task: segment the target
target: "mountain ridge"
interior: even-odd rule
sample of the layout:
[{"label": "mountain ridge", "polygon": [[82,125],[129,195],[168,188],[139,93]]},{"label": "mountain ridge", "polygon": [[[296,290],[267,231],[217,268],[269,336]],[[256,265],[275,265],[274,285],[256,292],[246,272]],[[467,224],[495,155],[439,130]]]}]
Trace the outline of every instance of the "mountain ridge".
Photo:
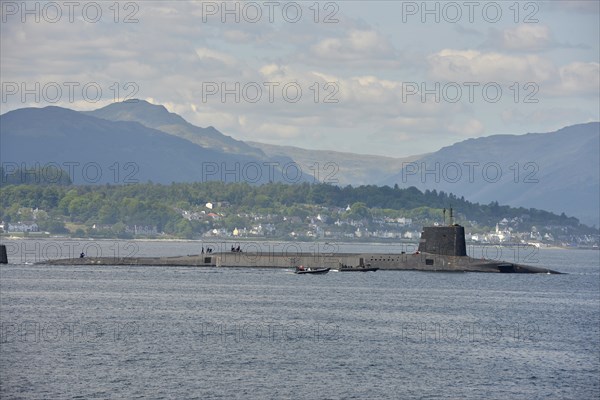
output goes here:
[{"label": "mountain ridge", "polygon": [[[113,121],[65,108],[51,106],[42,108],[25,108],[11,111],[0,116],[0,134],[1,142],[0,155],[3,165],[14,167],[24,165],[26,170],[38,165],[60,166],[64,169],[72,169],[79,175],[71,177],[76,184],[130,183],[151,181],[161,183],[219,180],[234,182],[253,179],[256,183],[268,182],[272,174],[275,181],[282,180],[281,176],[273,174],[263,163],[263,159],[243,154],[229,154],[221,151],[196,145],[185,139],[166,132],[148,127],[136,121]],[[120,172],[129,172],[130,180],[124,181]],[[116,171],[126,165],[130,166],[128,171]],[[256,167],[250,171],[244,171],[245,166]],[[93,172],[93,177],[85,175]]]},{"label": "mountain ridge", "polygon": [[183,138],[203,147],[220,149],[220,151],[254,156],[260,158],[266,156],[261,151],[250,146],[244,142],[223,134],[215,128],[211,126],[204,128],[193,125],[177,114],[169,112],[163,105],[155,105],[144,100],[135,99],[117,103],[113,103],[96,110],[83,112],[93,116],[114,121],[135,121],[152,128]]},{"label": "mountain ridge", "polygon": [[[436,189],[461,194],[472,201],[483,202],[497,201],[513,206],[533,207],[576,216],[589,224],[598,226],[600,194],[599,160],[600,146],[600,122],[590,122],[562,128],[553,132],[518,135],[495,135],[462,141],[441,149],[420,159],[417,165],[410,165],[383,183],[389,185],[414,186],[422,190]],[[472,180],[468,172],[473,172]]]},{"label": "mountain ridge", "polygon": [[303,165],[309,167],[317,168],[318,172],[325,182],[343,185],[356,185],[377,183],[395,174],[397,170],[401,169],[404,163],[416,161],[430,153],[399,158],[375,155],[353,153],[330,150],[311,150],[298,147],[267,144],[253,141],[248,141],[251,145],[260,149],[269,156],[286,156]]},{"label": "mountain ridge", "polygon": [[[106,162],[111,157],[122,163],[135,161],[145,173],[139,175],[142,181],[150,180],[164,183],[206,180],[205,165],[213,168],[210,178],[253,183],[282,180],[288,182],[324,182],[339,185],[384,185],[443,191],[463,196],[471,201],[485,203],[496,201],[513,206],[537,208],[576,216],[590,225],[598,225],[600,181],[600,122],[591,122],[564,127],[553,132],[518,135],[506,133],[477,138],[470,138],[427,154],[398,158],[323,150],[311,150],[290,146],[280,146],[254,142],[243,142],[223,134],[213,127],[203,128],[195,126],[163,106],[140,100],[112,104],[94,111],[82,112],[54,106],[14,110],[0,116],[2,139],[2,162],[62,162],[75,161],[80,163],[101,158]],[[259,170],[260,179],[253,180],[242,170],[248,166],[262,168],[269,163],[281,166],[296,163],[302,174],[301,179],[291,180],[289,175],[273,180],[273,171]]]}]

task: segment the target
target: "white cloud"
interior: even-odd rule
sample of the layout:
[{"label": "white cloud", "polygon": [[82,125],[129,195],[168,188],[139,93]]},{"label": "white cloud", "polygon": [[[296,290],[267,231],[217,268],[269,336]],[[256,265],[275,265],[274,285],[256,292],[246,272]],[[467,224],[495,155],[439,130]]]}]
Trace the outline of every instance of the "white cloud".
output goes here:
[{"label": "white cloud", "polygon": [[373,30],[364,30],[352,29],[345,32],[343,36],[337,37],[328,37],[321,39],[315,44],[311,46],[308,56],[312,63],[321,64],[326,64],[334,62],[341,66],[347,65],[354,66],[366,65],[389,68],[399,65],[399,60],[398,53],[389,40],[379,33]]},{"label": "white cloud", "polygon": [[522,24],[512,29],[508,29],[503,32],[502,39],[502,47],[507,50],[517,50],[521,51],[525,50],[529,51],[534,50],[539,50],[549,46],[552,42],[552,40],[549,28],[545,26],[537,24]]},{"label": "white cloud", "polygon": [[565,95],[572,94],[580,94],[585,93],[594,94],[597,98],[600,88],[600,64],[597,62],[582,63],[584,62],[575,62],[559,68],[560,80],[559,90]]},{"label": "white cloud", "polygon": [[491,28],[488,32],[488,39],[483,43],[482,48],[500,50],[507,53],[525,53],[548,52],[551,50],[564,48],[571,49],[584,49],[589,47],[582,43],[576,44],[558,41],[549,27],[541,24],[522,24],[515,27],[502,30]]},{"label": "white cloud", "polygon": [[574,62],[557,68],[549,59],[534,55],[524,55],[518,56],[500,53],[484,53],[473,50],[462,51],[458,50],[445,49],[429,57],[430,73],[433,78],[453,82],[476,82],[481,83],[496,82],[509,88],[516,81],[521,88],[531,82],[539,89],[539,98],[593,94],[598,95],[600,87],[600,67],[598,62]]},{"label": "white cloud", "polygon": [[217,61],[227,66],[232,66],[236,63],[235,58],[225,53],[221,52],[211,49],[203,47],[204,48],[197,48],[195,51],[198,58],[202,60]]},{"label": "white cloud", "polygon": [[495,52],[489,52],[485,53],[474,50],[466,50],[444,49],[428,57],[430,77],[453,82],[495,82],[506,84],[513,82],[543,82],[549,80],[557,72],[555,67],[551,61],[536,55],[528,55],[516,56]]}]

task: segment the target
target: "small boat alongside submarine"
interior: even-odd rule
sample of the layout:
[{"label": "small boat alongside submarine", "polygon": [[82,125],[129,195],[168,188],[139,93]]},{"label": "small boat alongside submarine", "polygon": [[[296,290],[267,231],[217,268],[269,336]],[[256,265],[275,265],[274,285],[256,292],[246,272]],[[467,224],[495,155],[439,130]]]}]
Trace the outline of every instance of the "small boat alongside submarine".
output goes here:
[{"label": "small boat alongside submarine", "polygon": [[352,267],[354,266],[344,266],[346,265],[342,266],[337,270],[340,272],[374,272],[378,270],[380,269],[377,267],[371,267],[370,265],[364,266]]},{"label": "small boat alongside submarine", "polygon": [[325,274],[329,272],[331,268],[318,268],[314,269],[310,268],[306,268],[301,265],[302,266],[296,267],[296,268],[294,272],[296,274]]}]

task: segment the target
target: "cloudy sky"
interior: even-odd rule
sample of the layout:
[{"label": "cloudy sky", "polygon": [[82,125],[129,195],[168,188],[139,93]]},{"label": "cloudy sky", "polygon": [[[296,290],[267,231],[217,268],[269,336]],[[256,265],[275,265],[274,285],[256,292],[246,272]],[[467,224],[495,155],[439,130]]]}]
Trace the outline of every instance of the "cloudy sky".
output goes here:
[{"label": "cloudy sky", "polygon": [[159,1],[113,2],[38,2],[2,1],[1,48],[2,113],[18,108],[56,105],[81,110],[95,109],[115,101],[135,97],[163,105],[198,126],[212,126],[238,139],[316,149],[327,149],[397,157],[425,153],[467,138],[503,133],[546,132],[572,124],[600,120],[599,1],[503,2],[340,1],[336,2],[163,2]]}]

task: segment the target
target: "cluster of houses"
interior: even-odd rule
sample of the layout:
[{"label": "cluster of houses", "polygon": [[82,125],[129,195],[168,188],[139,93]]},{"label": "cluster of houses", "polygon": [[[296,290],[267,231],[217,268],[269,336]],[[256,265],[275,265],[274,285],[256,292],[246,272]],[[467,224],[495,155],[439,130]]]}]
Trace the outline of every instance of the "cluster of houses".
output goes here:
[{"label": "cluster of houses", "polygon": [[[237,214],[248,222],[247,226],[238,226],[232,229],[221,227],[209,230],[203,236],[212,237],[235,237],[239,238],[266,237],[288,237],[292,239],[367,240],[388,239],[392,240],[419,241],[422,223],[416,223],[410,218],[401,217],[395,218],[388,217],[356,220],[339,218],[332,222],[330,217],[318,214],[303,219],[297,216],[291,216],[280,217],[279,223],[273,222],[276,218],[272,215],[264,216],[253,214]],[[479,233],[467,232],[466,239],[469,243],[480,244],[525,244],[537,246],[550,244],[564,246],[579,246],[597,248],[599,239],[596,235],[583,235],[567,237],[557,235],[552,233],[558,227],[543,227],[539,229],[535,227],[525,230],[518,229],[523,221],[516,219],[508,220],[504,218],[498,222],[493,230],[488,232],[482,232],[478,228]],[[209,217],[210,213],[205,213],[202,218],[222,218],[221,214]],[[473,223],[474,228],[478,224]]]},{"label": "cluster of houses", "polygon": [[39,227],[37,223],[32,221],[27,221],[11,223],[6,223],[2,221],[0,224],[0,231],[16,233],[34,233],[40,231]]},{"label": "cluster of houses", "polygon": [[40,232],[39,226],[35,221],[39,216],[43,215],[47,215],[45,211],[37,208],[20,208],[18,214],[24,216],[26,216],[27,220],[14,222],[8,222],[0,221],[0,232],[27,233],[35,233]]},{"label": "cluster of houses", "polygon": [[[150,225],[139,225],[136,224],[132,225],[124,225],[124,231],[129,234],[140,236],[156,236],[162,234],[162,232],[159,232],[156,226]],[[114,227],[113,225],[97,224],[93,224],[91,228],[92,230],[100,232],[103,231],[112,231]]]},{"label": "cluster of houses", "polygon": [[510,220],[504,218],[496,224],[494,231],[483,233],[466,233],[466,240],[473,243],[490,244],[526,244],[538,247],[551,244],[566,247],[572,247],[577,246],[594,248],[598,248],[599,240],[598,236],[590,235],[580,235],[554,234],[550,231],[562,231],[561,227],[548,227],[540,228],[533,226],[526,231],[517,229],[520,221],[517,217]]},{"label": "cluster of houses", "polygon": [[[187,210],[179,208],[175,208],[175,211],[179,213],[182,217],[189,221],[201,221],[207,219],[219,220],[222,216],[222,215],[211,211],[215,206],[215,203],[207,202],[204,207],[208,210]],[[225,207],[229,206],[229,202],[218,202],[216,205],[217,207]]]},{"label": "cluster of houses", "polygon": [[[262,215],[255,213],[239,213],[235,215],[245,221],[245,226],[227,227],[219,222],[227,217],[227,212],[223,209],[224,205],[220,203],[207,203],[197,211],[177,209],[184,219],[203,221],[212,221],[211,228],[204,233],[203,237],[225,237],[238,238],[271,237],[313,240],[317,239],[340,240],[377,240],[381,239],[415,241],[419,240],[423,221],[418,221],[405,217],[380,217],[356,219],[344,218],[344,212],[350,211],[350,206],[323,211],[328,215],[315,211],[315,214],[304,217],[294,216]],[[485,244],[530,244],[538,246],[542,244],[557,244],[567,246],[571,244],[590,246],[597,245],[598,237],[586,236],[565,238],[556,236],[554,227],[546,227],[523,230],[524,221],[518,218],[509,219],[503,218],[496,225],[494,231],[482,232],[474,222],[467,223],[467,232],[466,236],[467,242]]]},{"label": "cluster of houses", "polygon": [[[345,218],[343,213],[350,208],[322,211],[328,215],[316,212],[303,218],[297,216],[263,215],[256,213],[239,213],[234,215],[239,218],[240,226],[233,227],[223,223],[229,214],[224,210],[230,206],[228,202],[210,203],[193,210],[175,209],[185,220],[211,222],[206,231],[201,233],[203,237],[257,238],[266,237],[315,240],[321,239],[338,240],[372,239],[419,241],[423,221],[416,222],[407,217],[381,217],[357,219]],[[575,246],[597,248],[599,243],[598,235],[567,235],[561,233],[564,227],[531,227],[526,230],[522,229],[524,221],[518,218],[510,219],[502,218],[491,232],[482,232],[472,220],[466,224],[466,240],[471,243],[488,244],[527,244],[537,246],[550,244],[570,247]],[[0,233],[41,233],[40,228],[35,221],[0,222]],[[151,237],[163,235],[154,225],[133,225],[120,227],[129,235],[141,237]],[[98,232],[111,232],[115,226],[95,224],[90,228]],[[28,209],[35,220],[37,210]]]}]

